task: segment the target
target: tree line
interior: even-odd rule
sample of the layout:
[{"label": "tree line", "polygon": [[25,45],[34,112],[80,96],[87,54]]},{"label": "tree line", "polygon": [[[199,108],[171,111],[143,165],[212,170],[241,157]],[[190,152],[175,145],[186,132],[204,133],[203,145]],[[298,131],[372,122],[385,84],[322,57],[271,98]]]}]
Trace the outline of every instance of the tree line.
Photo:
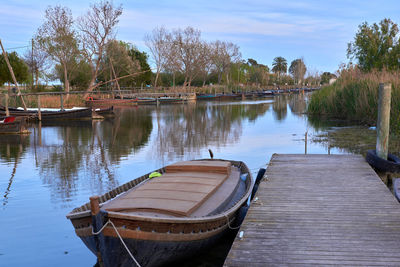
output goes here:
[{"label": "tree line", "polygon": [[[254,59],[243,60],[239,46],[231,42],[218,40],[209,42],[202,39],[200,30],[190,27],[169,30],[163,27],[157,27],[143,38],[155,67],[154,72],[150,69],[148,53],[140,51],[133,45],[116,39],[116,28],[123,10],[121,5],[117,6],[108,1],[101,1],[90,5],[86,13],[80,17],[74,18],[69,8],[57,5],[48,7],[45,11],[43,24],[36,31],[32,40],[32,47],[21,56],[14,52],[8,54],[18,82],[31,85],[37,90],[41,88],[40,81],[61,80],[64,91],[69,92],[72,86],[75,90],[85,90],[89,92],[99,87],[109,86],[134,87],[151,85],[158,86],[203,86],[213,84],[225,85],[260,86],[287,84],[318,84],[321,80],[321,75],[317,73],[306,75],[307,69],[303,58],[294,59],[288,68],[287,59],[277,56],[272,63],[272,68],[259,63]],[[0,85],[12,82],[2,54],[0,60]]]}]

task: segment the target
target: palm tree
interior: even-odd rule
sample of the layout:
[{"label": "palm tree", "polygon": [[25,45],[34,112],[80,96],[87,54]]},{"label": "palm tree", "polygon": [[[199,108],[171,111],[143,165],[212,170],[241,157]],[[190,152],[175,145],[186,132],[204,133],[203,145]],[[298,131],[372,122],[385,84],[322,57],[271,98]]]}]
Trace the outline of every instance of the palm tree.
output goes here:
[{"label": "palm tree", "polygon": [[273,66],[272,71],[278,75],[278,80],[280,80],[280,75],[287,72],[287,60],[285,58],[281,57],[277,57],[275,58],[274,59],[272,65]]}]

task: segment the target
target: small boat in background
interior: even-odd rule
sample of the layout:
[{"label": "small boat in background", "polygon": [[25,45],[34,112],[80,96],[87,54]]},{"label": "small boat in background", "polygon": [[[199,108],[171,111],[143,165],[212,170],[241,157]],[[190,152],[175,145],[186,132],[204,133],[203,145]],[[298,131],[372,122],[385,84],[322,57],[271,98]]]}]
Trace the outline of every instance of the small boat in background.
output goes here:
[{"label": "small boat in background", "polygon": [[117,99],[119,98],[113,99],[97,99],[92,97],[88,97],[85,101],[85,105],[88,107],[96,107],[115,106],[134,106],[138,104],[138,100],[137,98],[129,99]]},{"label": "small boat in background", "polygon": [[30,132],[26,129],[26,118],[22,117],[9,116],[7,117],[0,118],[0,134],[26,134]]},{"label": "small boat in background", "polygon": [[254,183],[248,168],[242,161],[214,160],[210,159],[180,162],[167,166],[133,180],[110,191],[101,196],[91,197],[89,202],[75,209],[67,215],[74,227],[76,233],[105,266],[135,266],[135,262],[143,266],[158,266],[167,264],[187,258],[211,245],[230,231],[238,229],[250,204]]},{"label": "small boat in background", "polygon": [[[85,119],[92,119],[92,110],[89,108],[75,108],[68,110],[57,110],[41,109],[41,120],[44,121],[52,120]],[[38,109],[31,109],[25,110],[17,108],[9,108],[9,115],[17,117],[27,117],[28,120],[38,120]],[[4,107],[0,105],[0,116],[5,116],[6,112]]]}]

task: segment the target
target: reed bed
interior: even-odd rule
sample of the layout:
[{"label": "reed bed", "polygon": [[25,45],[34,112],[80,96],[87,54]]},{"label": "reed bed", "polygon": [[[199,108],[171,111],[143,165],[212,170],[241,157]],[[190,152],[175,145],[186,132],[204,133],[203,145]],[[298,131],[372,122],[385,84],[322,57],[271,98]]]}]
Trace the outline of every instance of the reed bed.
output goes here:
[{"label": "reed bed", "polygon": [[392,83],[391,114],[391,132],[400,133],[400,72],[378,71],[372,71],[368,73],[363,73],[357,67],[346,69],[341,71],[339,79],[331,85],[324,87],[320,90],[312,94],[308,109],[309,114],[315,116],[323,116],[338,119],[352,120],[371,125],[375,125],[377,120],[378,100],[378,93],[379,83],[388,82]]}]

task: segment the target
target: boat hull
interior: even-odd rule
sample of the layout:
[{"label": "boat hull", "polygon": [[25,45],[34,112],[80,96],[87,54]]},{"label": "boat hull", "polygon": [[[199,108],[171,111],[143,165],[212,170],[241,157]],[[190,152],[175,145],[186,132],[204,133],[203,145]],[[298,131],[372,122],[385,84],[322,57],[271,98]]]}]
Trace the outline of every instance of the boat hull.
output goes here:
[{"label": "boat hull", "polygon": [[[133,262],[118,236],[118,234],[122,237],[129,250],[142,266],[158,266],[181,260],[196,253],[212,244],[230,231],[238,229],[235,224],[243,219],[243,210],[247,210],[247,202],[251,195],[253,185],[250,172],[243,162],[230,162],[239,168],[241,174],[247,174],[247,178],[243,180],[237,188],[231,199],[222,209],[204,217],[182,218],[159,218],[138,216],[109,211],[101,210],[96,220],[100,222],[100,227],[107,224],[98,236],[92,233],[94,219],[91,215],[89,202],[67,215],[74,226],[76,233],[90,250],[97,256],[101,255],[104,266],[134,266]],[[148,179],[150,173],[115,189],[100,197],[100,202],[103,203],[128,190]],[[158,172],[165,172],[161,168]]]},{"label": "boat hull", "polygon": [[134,106],[138,105],[138,101],[135,97],[135,99],[103,99],[87,100],[85,101],[85,105],[88,107],[101,107],[120,106]]},{"label": "boat hull", "polygon": [[30,132],[26,129],[26,125],[25,118],[21,117],[17,117],[13,122],[4,123],[0,123],[0,134],[25,134]]}]

